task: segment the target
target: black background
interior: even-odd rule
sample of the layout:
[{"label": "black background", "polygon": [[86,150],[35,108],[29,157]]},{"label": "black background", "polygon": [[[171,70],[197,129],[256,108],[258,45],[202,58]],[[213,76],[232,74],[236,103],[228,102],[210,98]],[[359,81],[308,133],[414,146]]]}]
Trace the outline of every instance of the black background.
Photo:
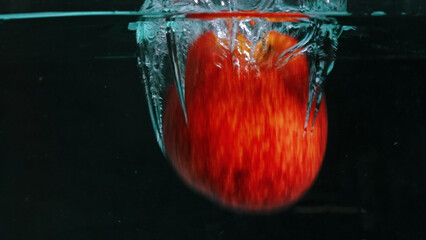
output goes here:
[{"label": "black background", "polygon": [[[127,23],[136,20],[132,17],[90,17],[0,21],[0,239],[276,239],[424,239],[426,188],[426,86],[425,19],[420,1],[383,1],[371,4],[365,1],[347,3],[355,16],[339,19],[343,23],[356,25],[358,30],[345,33],[341,39],[337,62],[327,81],[326,92],[329,117],[329,139],[323,167],[315,184],[301,201],[285,211],[267,215],[252,215],[237,213],[224,209],[187,188],[177,176],[168,162],[162,155],[154,137],[136,58],[135,33],[127,30]],[[42,11],[103,10],[138,10],[141,3],[136,1],[41,1],[11,0],[0,6],[2,13]],[[385,9],[389,14],[383,17],[366,17],[362,13]],[[408,15],[400,17],[400,10],[407,11]]]}]

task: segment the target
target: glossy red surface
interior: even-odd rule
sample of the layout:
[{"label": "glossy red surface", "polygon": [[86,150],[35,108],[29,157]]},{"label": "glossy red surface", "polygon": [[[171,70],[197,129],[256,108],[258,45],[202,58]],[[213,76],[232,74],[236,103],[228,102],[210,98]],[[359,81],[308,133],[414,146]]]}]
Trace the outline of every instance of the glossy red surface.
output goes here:
[{"label": "glossy red surface", "polygon": [[[304,127],[308,93],[309,68],[307,58],[301,54],[294,57],[282,67],[278,67],[280,53],[297,43],[297,40],[289,36],[273,31],[266,35],[262,42],[252,47],[242,34],[237,35],[235,50],[231,52],[227,46],[219,43],[218,38],[211,32],[204,33],[190,46],[186,65],[185,102],[187,113],[187,124],[174,86],[169,89],[165,101],[163,124],[163,130],[166,153],[178,172],[190,186],[216,200],[225,206],[244,211],[271,211],[290,205],[300,198],[312,184],[319,171],[325,151],[327,138],[327,116],[325,102],[322,102],[313,133],[304,134]],[[249,60],[244,53],[254,47],[253,59]],[[239,62],[237,66],[233,66],[233,61]]]}]

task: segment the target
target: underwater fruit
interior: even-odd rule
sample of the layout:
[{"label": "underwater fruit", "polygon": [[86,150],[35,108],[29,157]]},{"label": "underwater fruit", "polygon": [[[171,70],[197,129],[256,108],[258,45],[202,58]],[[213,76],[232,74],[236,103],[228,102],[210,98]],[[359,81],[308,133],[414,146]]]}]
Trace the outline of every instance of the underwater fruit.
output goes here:
[{"label": "underwater fruit", "polygon": [[327,135],[327,116],[325,104],[323,100],[312,132],[304,132],[305,117],[307,110],[309,75],[309,64],[304,54],[297,54],[284,64],[280,56],[285,50],[296,44],[297,40],[287,35],[272,31],[254,46],[241,34],[237,33],[234,50],[220,42],[215,33],[207,32],[199,36],[189,48],[185,73],[185,97],[186,119],[180,103],[176,87],[172,86],[166,93],[163,117],[163,130],[164,146],[167,154],[177,171],[189,185],[225,206],[245,211],[269,211],[288,206],[300,198],[312,184],[319,171],[325,151]]}]

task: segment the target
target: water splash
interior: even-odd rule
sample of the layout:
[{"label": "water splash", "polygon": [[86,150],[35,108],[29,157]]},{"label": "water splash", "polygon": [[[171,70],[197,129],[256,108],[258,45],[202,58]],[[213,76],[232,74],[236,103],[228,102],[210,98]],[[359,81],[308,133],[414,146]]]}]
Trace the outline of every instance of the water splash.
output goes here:
[{"label": "water splash", "polygon": [[146,0],[140,10],[147,13],[179,13],[202,12],[206,12],[213,13],[211,12],[229,11],[233,12],[240,11],[277,12],[289,12],[293,11],[304,12],[310,11],[321,12],[346,12],[347,0],[178,0],[180,1],[172,0]]},{"label": "water splash", "polygon": [[[241,49],[249,49],[240,53],[249,61],[254,61],[255,48],[249,46],[255,46],[263,41],[267,33],[276,31],[297,39],[298,43],[284,51],[277,62],[277,68],[283,67],[295,56],[303,54],[307,57],[310,69],[309,89],[306,113],[304,132],[313,131],[314,126],[323,95],[325,79],[332,69],[335,61],[338,39],[342,32],[351,28],[339,25],[335,19],[317,15],[296,14],[286,18],[277,17],[273,18],[264,17],[253,13],[270,12],[315,12],[346,11],[346,1],[277,1],[263,0],[253,1],[223,0],[219,1],[213,0],[157,1],[149,0],[143,4],[141,20],[132,26],[137,31],[137,41],[140,47],[144,80],[153,123],[158,142],[164,152],[164,144],[162,130],[162,123],[163,99],[166,89],[174,84],[178,92],[180,103],[186,120],[187,119],[185,101],[185,73],[188,48],[203,32],[211,31],[216,35],[220,44],[231,52],[235,50],[237,42],[236,38],[237,34],[243,34],[251,45]],[[248,12],[246,17],[231,16],[222,16],[224,10],[228,13],[243,11],[256,10],[256,12]],[[198,18],[197,14],[205,12],[221,14],[222,17]],[[238,58],[234,58],[234,67],[239,68]]]}]

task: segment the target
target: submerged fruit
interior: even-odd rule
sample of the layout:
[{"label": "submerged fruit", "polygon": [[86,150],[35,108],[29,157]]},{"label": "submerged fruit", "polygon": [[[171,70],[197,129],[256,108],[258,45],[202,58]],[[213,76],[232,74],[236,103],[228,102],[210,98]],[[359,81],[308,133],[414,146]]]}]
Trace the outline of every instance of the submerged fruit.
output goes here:
[{"label": "submerged fruit", "polygon": [[[272,31],[265,36],[257,45],[252,46],[242,34],[237,35],[235,50],[231,52],[230,48],[226,46],[211,32],[204,33],[189,47],[185,75],[185,104],[187,115],[186,122],[176,88],[172,87],[168,90],[165,100],[163,119],[163,134],[166,153],[178,172],[189,185],[218,201],[225,206],[247,211],[268,211],[287,206],[300,198],[313,182],[320,168],[325,150],[327,134],[327,116],[324,100],[321,104],[313,132],[304,134],[304,127],[308,97],[309,66],[306,57],[301,54],[294,56],[286,64],[282,64],[281,54],[287,49],[296,44],[297,40],[287,35]],[[251,57],[244,53],[250,52],[253,48],[254,52]]]}]

